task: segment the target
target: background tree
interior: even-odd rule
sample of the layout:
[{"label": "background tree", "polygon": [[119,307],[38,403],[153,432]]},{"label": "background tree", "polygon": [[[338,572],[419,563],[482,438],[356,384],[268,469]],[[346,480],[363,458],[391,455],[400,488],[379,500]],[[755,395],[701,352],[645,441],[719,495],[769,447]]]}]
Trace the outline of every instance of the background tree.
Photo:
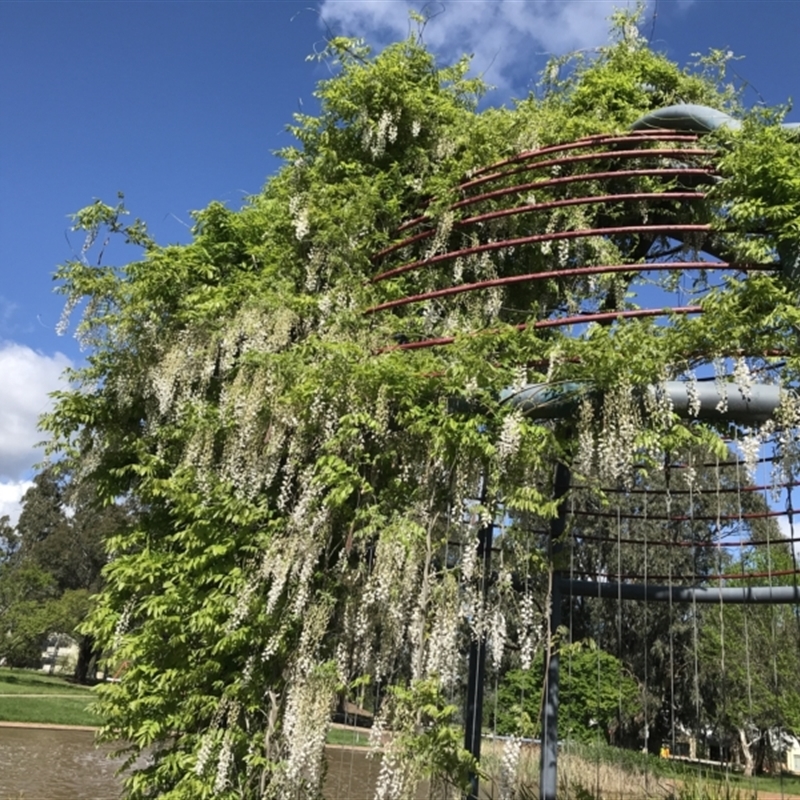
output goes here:
[{"label": "background tree", "polygon": [[[708,609],[700,629],[701,695],[706,724],[719,736],[732,738],[738,746],[746,775],[781,769],[778,759],[782,754],[784,733],[798,734],[800,730],[800,684],[797,679],[800,656],[800,621],[793,606],[738,606]],[[793,562],[790,545],[780,546],[780,535],[776,525],[771,525],[773,546],[768,549],[757,546],[744,549],[738,557],[730,561],[729,572],[754,572],[763,576],[777,570],[792,570]],[[744,586],[770,585],[769,577],[730,581],[731,585]],[[758,541],[762,546],[766,540],[759,537]]]},{"label": "background tree", "polygon": [[[566,643],[561,649],[562,664],[559,684],[560,736],[584,742],[602,740],[611,743],[617,740],[620,729],[641,713],[641,690],[636,681],[618,658],[600,649],[592,641]],[[498,691],[496,729],[498,734],[539,737],[541,729],[541,687],[543,679],[543,658],[539,658],[534,669],[524,670],[509,670],[505,675]]]},{"label": "background tree", "polygon": [[[707,585],[715,574],[731,572],[732,567],[718,543],[728,538],[774,543],[776,558],[785,550],[776,520],[765,516],[769,509],[762,494],[747,490],[749,481],[744,468],[729,465],[717,469],[714,454],[700,449],[691,454],[691,463],[678,453],[671,454],[672,468],[638,475],[627,492],[622,488],[599,497],[588,487],[576,498],[569,569],[578,579],[618,573],[637,576],[640,582]],[[592,636],[603,649],[619,658],[641,686],[643,716],[631,718],[618,734],[632,748],[646,743],[650,751],[657,754],[663,742],[673,743],[681,730],[699,731],[706,723],[696,651],[701,630],[717,626],[716,609],[684,603],[648,603],[584,597],[573,599],[566,612],[574,640]],[[646,545],[618,544],[617,539],[647,541]],[[768,651],[754,651],[754,658],[768,659]],[[687,483],[687,463],[696,464]],[[728,461],[735,455],[726,451]]]},{"label": "background tree", "polygon": [[7,642],[9,663],[39,666],[46,639],[51,634],[68,636],[78,644],[78,656],[74,677],[83,684],[94,677],[94,669],[99,653],[92,635],[83,631],[81,626],[88,616],[92,596],[103,587],[102,569],[108,561],[104,541],[110,534],[124,530],[130,516],[129,508],[117,502],[101,507],[91,483],[75,484],[55,466],[48,466],[35,476],[33,485],[22,498],[22,509],[16,529],[6,525],[4,539],[8,542],[4,564],[0,566],[6,599],[3,615],[12,633]]},{"label": "background tree", "polygon": [[3,515],[0,519],[0,565],[9,561],[18,547],[18,535],[15,528],[10,523],[10,519],[7,515]]},{"label": "background tree", "polygon": [[10,667],[40,667],[48,635],[52,630],[53,617],[50,603],[57,595],[52,576],[32,563],[23,563],[16,565],[0,564],[0,657]]},{"label": "background tree", "polygon": [[[11,666],[40,666],[48,635],[53,631],[52,601],[58,596],[57,579],[42,562],[31,555],[32,550],[38,550],[40,544],[66,522],[61,505],[60,492],[56,483],[50,476],[39,475],[23,498],[24,509],[16,528],[12,529],[6,520],[4,527],[4,560],[0,569],[0,627],[6,638],[0,637],[0,653]],[[54,553],[53,563],[58,564],[58,554]]]}]

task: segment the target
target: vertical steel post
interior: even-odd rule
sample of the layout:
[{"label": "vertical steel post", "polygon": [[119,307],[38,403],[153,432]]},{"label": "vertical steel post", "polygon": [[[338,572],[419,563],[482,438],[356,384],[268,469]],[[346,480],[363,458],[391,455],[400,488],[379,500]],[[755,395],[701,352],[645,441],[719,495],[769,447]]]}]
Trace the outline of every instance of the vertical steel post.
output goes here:
[{"label": "vertical steel post", "polygon": [[[465,749],[473,755],[476,760],[480,760],[486,651],[486,636],[484,632],[470,644],[467,690],[465,709]],[[490,579],[493,525],[489,523],[479,530],[477,555],[483,569],[482,599],[485,605]],[[470,790],[466,800],[478,800],[479,778],[476,773],[470,773]]]},{"label": "vertical steel post", "polygon": [[[557,782],[559,683],[559,646],[556,640],[558,629],[561,624],[562,600],[560,571],[554,567],[552,573],[551,602],[549,624],[550,643],[548,649],[550,657],[545,669],[543,692],[539,800],[556,800]],[[561,548],[560,540],[566,524],[566,503],[562,501],[559,505],[557,517],[551,522],[548,550],[551,563]],[[560,463],[556,466],[554,485],[554,498],[563,499],[570,486],[570,472],[568,467]]]}]

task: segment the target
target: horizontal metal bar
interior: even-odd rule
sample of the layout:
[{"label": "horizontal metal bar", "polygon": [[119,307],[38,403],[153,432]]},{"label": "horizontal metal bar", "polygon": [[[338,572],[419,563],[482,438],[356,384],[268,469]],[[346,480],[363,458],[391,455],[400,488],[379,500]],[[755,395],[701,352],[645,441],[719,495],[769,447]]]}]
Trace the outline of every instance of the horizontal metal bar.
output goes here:
[{"label": "horizontal metal bar", "polygon": [[[697,392],[694,399],[698,406],[696,416],[701,419],[729,419],[745,421],[766,421],[772,417],[781,403],[781,386],[774,384],[758,383],[746,390],[735,383],[725,383],[724,411],[718,409],[721,399],[716,382],[696,382],[693,391]],[[689,382],[669,381],[664,385],[675,413],[684,418],[693,416],[691,412],[692,401]],[[664,390],[660,387],[652,387],[650,391],[657,396]]]},{"label": "horizontal metal bar", "polygon": [[[678,381],[668,381],[662,386],[651,386],[646,389],[652,396],[659,397],[665,392],[673,410],[679,417],[688,418],[730,420],[745,422],[765,421],[772,418],[781,403],[781,387],[775,384],[755,384],[746,390],[734,383],[725,383],[724,387],[718,387],[716,382],[696,382],[691,390],[688,382]],[[559,418],[573,414],[583,397],[592,393],[594,389],[590,384],[568,383],[555,384],[531,384],[515,391],[508,389],[501,393],[501,402],[507,402],[532,418]],[[719,392],[724,389],[724,399]]]},{"label": "horizontal metal bar", "polygon": [[662,602],[725,603],[738,604],[800,604],[800,586],[756,587],[730,587],[716,588],[617,583],[561,579],[559,583],[562,593],[571,596],[596,597],[614,599]]},{"label": "horizontal metal bar", "polygon": [[[734,130],[739,130],[742,126],[742,122],[721,111],[704,105],[680,103],[654,110],[635,121],[630,130],[638,132],[649,129],[659,132],[665,129],[673,130],[685,133],[706,133],[715,131],[724,126]],[[780,125],[786,132],[793,133],[800,131],[800,122],[785,122]]]}]

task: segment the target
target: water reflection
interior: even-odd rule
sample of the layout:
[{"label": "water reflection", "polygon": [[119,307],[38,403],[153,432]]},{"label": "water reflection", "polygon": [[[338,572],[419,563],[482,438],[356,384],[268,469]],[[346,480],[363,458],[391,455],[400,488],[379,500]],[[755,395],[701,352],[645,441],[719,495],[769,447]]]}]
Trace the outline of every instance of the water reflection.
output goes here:
[{"label": "water reflection", "polygon": [[107,759],[107,754],[114,749],[110,746],[94,747],[94,732],[79,730],[56,730],[0,727],[0,799],[8,800],[118,800],[122,783],[114,775],[119,764]]}]

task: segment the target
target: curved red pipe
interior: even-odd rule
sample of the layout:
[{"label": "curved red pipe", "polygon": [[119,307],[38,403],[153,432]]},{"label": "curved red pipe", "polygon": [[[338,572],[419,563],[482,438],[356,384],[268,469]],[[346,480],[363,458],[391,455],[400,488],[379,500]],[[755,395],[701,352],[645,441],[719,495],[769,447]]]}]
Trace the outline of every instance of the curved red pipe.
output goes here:
[{"label": "curved red pipe", "polygon": [[573,516],[602,517],[607,518],[666,521],[677,522],[708,521],[731,522],[746,519],[767,519],[786,515],[786,510],[779,511],[749,512],[737,514],[703,515],[646,515],[619,513],[611,511],[572,511]]},{"label": "curved red pipe", "polygon": [[720,269],[737,269],[745,272],[746,267],[738,267],[727,262],[699,262],[660,262],[641,264],[608,265],[574,268],[509,276],[467,284],[462,284],[385,302],[367,309],[362,313],[366,315],[414,303],[492,287],[543,280],[596,274],[661,271],[675,271],[693,269],[715,270]]},{"label": "curved red pipe", "polygon": [[676,542],[661,540],[649,540],[621,537],[608,537],[589,535],[577,534],[572,537],[573,541],[577,539],[581,540],[605,542],[612,544],[618,543],[666,547],[677,547],[690,548],[695,547],[706,548],[731,547],[764,546],[790,544],[800,540],[787,538],[776,539],[772,541],[752,541],[748,540],[732,542],[726,541],[715,541],[699,542],[684,541]]},{"label": "curved red pipe", "polygon": [[795,488],[800,485],[800,481],[789,481],[780,483],[757,485],[712,488],[700,490],[696,489],[692,490],[688,489],[679,490],[645,489],[602,488],[601,491],[605,493],[628,494],[643,494],[661,496],[698,494],[712,495],[730,493],[768,491],[766,490]]},{"label": "curved red pipe", "polygon": [[700,137],[696,134],[678,134],[668,129],[655,129],[650,131],[620,135],[599,134],[589,137],[585,137],[570,143],[549,146],[538,150],[525,151],[513,157],[488,165],[473,172],[473,176],[483,174],[491,170],[495,170],[504,166],[555,152],[560,152],[602,144],[612,144],[633,143],[650,140],[667,141],[698,141]]},{"label": "curved red pipe", "polygon": [[[632,200],[654,200],[667,199],[680,200],[705,199],[706,195],[702,192],[640,192],[634,193],[603,195],[573,198],[526,205],[489,212],[455,221],[453,226],[458,228],[517,214],[537,212],[556,208],[590,204],[604,202],[616,202]],[[434,236],[436,229],[428,229],[388,247],[371,257],[373,261],[380,259],[393,252],[402,248]]]},{"label": "curved red pipe", "polygon": [[[650,131],[631,132],[623,136],[610,136],[602,134],[578,140],[570,143],[555,145],[534,151],[526,151],[516,156],[487,166],[472,172],[469,179],[509,164],[517,163],[543,155],[605,144],[635,143],[648,140],[655,141],[676,141],[697,142],[700,137],[696,134],[676,134],[666,129],[661,130],[657,129]],[[422,217],[405,223],[395,230],[401,232],[426,217]],[[466,181],[457,188],[462,188],[471,181]],[[428,200],[426,205],[432,201]]]},{"label": "curved red pipe", "polygon": [[[563,327],[569,325],[603,321],[613,321],[620,318],[640,318],[658,316],[666,314],[682,314],[702,313],[703,309],[699,306],[688,306],[686,307],[670,307],[658,310],[653,309],[605,312],[544,320],[532,324],[524,323],[511,327],[516,330],[523,331],[530,327],[537,328]],[[454,336],[412,342],[384,347],[378,350],[378,354],[400,350],[411,350],[451,344],[456,340]],[[483,333],[498,334],[501,329],[488,331],[479,331],[469,335],[477,335]]]},{"label": "curved red pipe", "polygon": [[639,158],[655,156],[709,156],[714,155],[716,151],[703,148],[655,148],[646,150],[639,149],[615,151],[603,151],[592,153],[566,156],[555,159],[550,159],[529,164],[514,169],[493,173],[461,184],[457,187],[460,191],[465,191],[492,181],[524,172],[575,163],[598,160]]},{"label": "curved red pipe", "polygon": [[[513,193],[593,180],[599,180],[623,177],[650,177],[655,176],[672,177],[693,175],[698,176],[705,176],[714,175],[717,171],[712,167],[699,167],[697,168],[653,168],[609,171],[596,173],[584,173],[555,178],[502,188],[461,200],[449,206],[449,210],[453,210],[471,205],[485,200],[499,198]],[[423,215],[404,224],[397,229],[398,234],[423,222],[430,221],[430,217]],[[373,260],[377,259],[382,253],[372,256]]]},{"label": "curved red pipe", "polygon": [[405,264],[382,273],[370,279],[368,283],[376,283],[418,268],[443,262],[466,256],[534,243],[628,233],[647,233],[708,232],[712,227],[707,224],[678,224],[674,225],[641,225],[619,226],[607,228],[596,228],[540,234],[495,242],[486,243],[457,251],[453,251]]}]

